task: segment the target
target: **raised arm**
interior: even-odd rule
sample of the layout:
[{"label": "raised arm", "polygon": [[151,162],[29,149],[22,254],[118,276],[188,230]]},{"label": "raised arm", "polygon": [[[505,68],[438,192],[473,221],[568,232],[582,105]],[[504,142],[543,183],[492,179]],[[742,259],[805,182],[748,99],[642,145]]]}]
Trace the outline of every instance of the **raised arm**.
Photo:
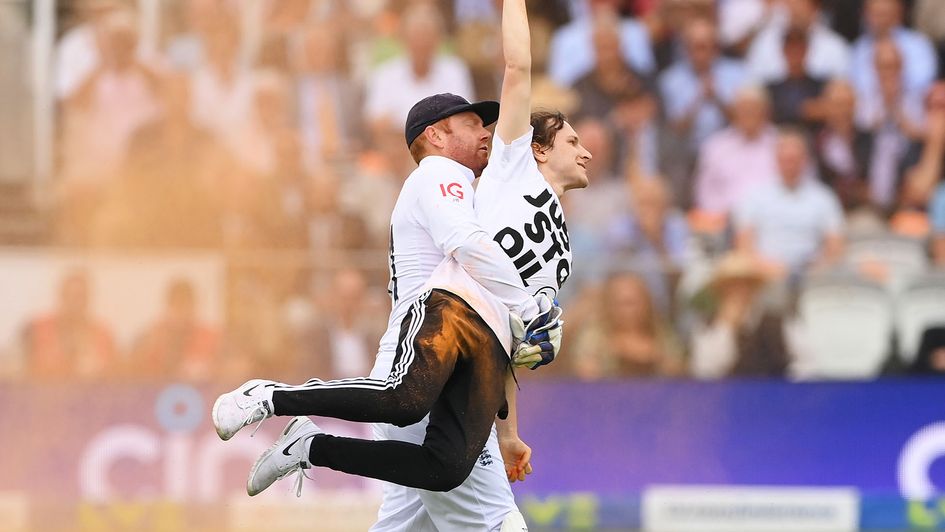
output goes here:
[{"label": "raised arm", "polygon": [[502,40],[505,68],[500,102],[501,106],[496,128],[496,132],[503,141],[509,143],[525,134],[530,126],[531,100],[531,53],[530,34],[525,4],[525,0],[503,0]]}]

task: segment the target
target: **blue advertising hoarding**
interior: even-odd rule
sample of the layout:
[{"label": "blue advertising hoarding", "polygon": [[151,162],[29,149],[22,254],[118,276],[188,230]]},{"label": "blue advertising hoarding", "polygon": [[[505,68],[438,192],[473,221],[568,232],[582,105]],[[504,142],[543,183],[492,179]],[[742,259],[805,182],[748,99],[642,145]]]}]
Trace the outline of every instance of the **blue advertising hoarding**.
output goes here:
[{"label": "blue advertising hoarding", "polygon": [[[630,381],[581,384],[527,381],[519,394],[521,435],[533,446],[536,475],[519,488],[520,492],[538,494],[583,491],[614,495],[640,492],[647,486],[657,484],[713,484],[811,486],[852,486],[869,493],[900,493],[899,463],[907,442],[923,429],[945,420],[945,381],[905,379],[862,383],[793,383],[774,381],[732,381],[708,383],[685,381]],[[933,484],[945,488],[945,453],[940,461],[932,461],[927,472]]]}]

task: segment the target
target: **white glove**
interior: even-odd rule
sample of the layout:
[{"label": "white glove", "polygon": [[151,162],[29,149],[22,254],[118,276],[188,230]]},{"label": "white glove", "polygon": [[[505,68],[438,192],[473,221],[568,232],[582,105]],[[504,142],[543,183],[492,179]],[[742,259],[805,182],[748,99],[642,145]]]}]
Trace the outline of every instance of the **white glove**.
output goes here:
[{"label": "white glove", "polygon": [[513,338],[513,345],[512,364],[518,367],[525,366],[534,369],[552,362],[560,351],[563,321],[560,319],[563,313],[562,309],[544,294],[538,294],[535,298],[539,308],[539,314],[526,325],[520,317],[514,314],[510,314],[510,322]]}]

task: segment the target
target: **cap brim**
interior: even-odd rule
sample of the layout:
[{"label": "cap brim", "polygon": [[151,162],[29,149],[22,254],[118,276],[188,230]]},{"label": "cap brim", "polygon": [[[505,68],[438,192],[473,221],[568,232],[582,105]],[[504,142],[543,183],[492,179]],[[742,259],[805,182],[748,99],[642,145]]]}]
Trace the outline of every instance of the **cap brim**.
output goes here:
[{"label": "cap brim", "polygon": [[483,101],[459,106],[450,110],[444,118],[464,112],[473,112],[481,118],[484,126],[489,126],[497,121],[499,114],[499,102],[493,101]]}]

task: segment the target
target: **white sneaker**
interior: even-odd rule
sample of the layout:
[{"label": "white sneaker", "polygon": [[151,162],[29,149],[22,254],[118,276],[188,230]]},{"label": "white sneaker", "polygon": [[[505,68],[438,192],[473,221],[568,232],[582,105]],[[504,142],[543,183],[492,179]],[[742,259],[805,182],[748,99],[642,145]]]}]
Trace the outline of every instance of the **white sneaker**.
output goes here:
[{"label": "white sneaker", "polygon": [[273,416],[272,391],[277,382],[257,379],[248,381],[235,390],[219,396],[212,409],[212,419],[218,435],[222,440],[229,440],[242,428],[253,423],[260,422]]},{"label": "white sneaker", "polygon": [[300,498],[303,478],[308,478],[303,471],[312,467],[309,462],[309,450],[312,437],[324,432],[307,417],[300,416],[292,419],[287,425],[274,445],[260,456],[252,467],[247,482],[247,493],[251,496],[257,495],[278,480],[294,472],[298,473],[296,488],[296,494]]}]

